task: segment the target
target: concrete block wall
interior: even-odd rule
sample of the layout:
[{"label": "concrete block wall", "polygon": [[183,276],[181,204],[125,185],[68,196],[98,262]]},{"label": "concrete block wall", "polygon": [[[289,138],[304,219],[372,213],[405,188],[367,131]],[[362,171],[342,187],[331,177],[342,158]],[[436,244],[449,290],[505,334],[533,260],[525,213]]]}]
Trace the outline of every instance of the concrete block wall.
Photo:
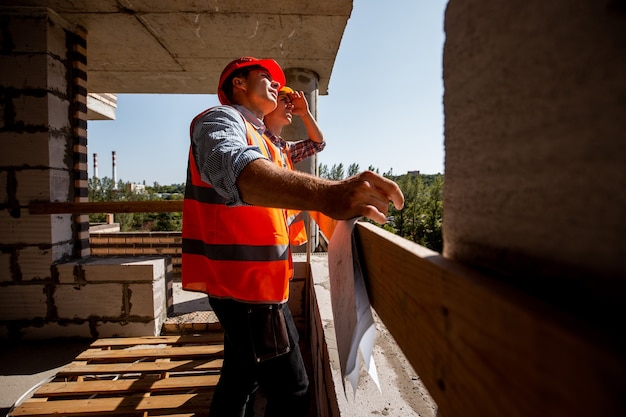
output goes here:
[{"label": "concrete block wall", "polygon": [[167,317],[167,309],[172,306],[171,265],[167,257],[90,257],[58,263],[52,266],[52,279],[27,281],[22,285],[11,285],[0,289],[0,338],[25,339],[59,337],[83,337],[87,338],[141,336],[155,336],[160,334],[162,325]]},{"label": "concrete block wall", "polygon": [[3,15],[0,48],[0,65],[3,75],[0,81],[0,150],[0,192],[5,195],[0,197],[0,251],[12,257],[12,279],[18,280],[24,277],[20,270],[28,263],[22,261],[22,254],[29,253],[29,263],[36,256],[36,262],[49,265],[61,258],[73,254],[72,238],[73,220],[70,215],[30,216],[26,207],[32,201],[69,201],[74,197],[73,132],[72,102],[75,96],[73,81],[75,72],[72,52],[76,29],[50,10],[41,8],[12,8]]},{"label": "concrete block wall", "polygon": [[[81,168],[79,154],[86,151],[86,114],[78,104],[86,91],[85,34],[47,8],[12,8],[3,10],[0,25],[0,67],[3,73],[0,82],[0,337],[77,335],[93,333],[88,323],[71,326],[59,318],[54,296],[59,287],[54,274],[54,265],[58,260],[71,258],[81,246],[81,218],[67,214],[49,215],[29,215],[28,206],[31,201],[74,201],[78,195],[76,179],[82,177],[76,170]],[[80,255],[89,254],[79,251]]]}]

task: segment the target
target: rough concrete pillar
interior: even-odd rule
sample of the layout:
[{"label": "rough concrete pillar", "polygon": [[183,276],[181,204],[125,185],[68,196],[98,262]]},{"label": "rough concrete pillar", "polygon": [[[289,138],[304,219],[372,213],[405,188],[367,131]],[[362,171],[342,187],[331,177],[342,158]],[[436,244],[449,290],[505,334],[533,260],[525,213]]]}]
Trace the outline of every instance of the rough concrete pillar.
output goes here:
[{"label": "rough concrete pillar", "polygon": [[[304,92],[308,102],[310,110],[314,118],[317,119],[317,107],[319,88],[319,76],[314,72],[310,70],[299,68],[288,68],[284,70],[288,86],[295,90]],[[292,124],[284,128],[281,136],[287,140],[300,140],[308,138],[305,126],[299,117],[294,117]],[[300,162],[295,165],[295,169],[313,174],[317,174],[317,156],[313,156]]]},{"label": "rough concrete pillar", "polygon": [[[0,9],[0,66],[2,73],[0,84],[0,280],[14,290],[9,305],[14,305],[20,299],[27,303],[33,300],[29,292],[35,291],[43,301],[49,299],[54,279],[51,272],[51,265],[58,260],[88,251],[88,225],[84,215],[75,219],[71,214],[29,215],[28,206],[31,201],[53,201],[68,202],[87,197],[86,104],[86,81],[85,34],[48,8],[33,8],[9,7]],[[54,307],[44,302],[39,317],[48,317],[55,314]],[[0,306],[7,305],[1,297],[9,291],[0,291]],[[0,318],[5,316],[0,309]]]},{"label": "rough concrete pillar", "polygon": [[536,0],[507,2],[506,6],[495,0],[449,0],[445,19],[446,40],[444,49],[445,119],[444,256],[494,273],[503,279],[555,304],[579,311],[586,316],[623,317],[626,291],[625,234],[626,192],[626,117],[626,32],[624,28],[624,9],[614,2],[556,0],[548,2]]},{"label": "rough concrete pillar", "polygon": [[[319,76],[314,72],[310,70],[299,68],[288,68],[284,70],[286,78],[287,86],[297,91],[303,91],[309,104],[309,108],[314,118],[317,119],[317,107],[319,88]],[[284,128],[281,136],[287,140],[295,141],[300,140],[307,139],[308,135],[303,122],[300,117],[294,117],[291,125]],[[315,175],[318,173],[317,166],[317,155],[315,155],[295,164],[295,169]],[[312,251],[318,246],[318,231],[317,227],[313,222],[309,222],[310,226],[308,235],[309,237],[309,243]],[[306,247],[304,245],[300,247],[292,247],[293,252],[300,253],[305,251]],[[309,221],[307,216],[305,216],[305,221]]]}]

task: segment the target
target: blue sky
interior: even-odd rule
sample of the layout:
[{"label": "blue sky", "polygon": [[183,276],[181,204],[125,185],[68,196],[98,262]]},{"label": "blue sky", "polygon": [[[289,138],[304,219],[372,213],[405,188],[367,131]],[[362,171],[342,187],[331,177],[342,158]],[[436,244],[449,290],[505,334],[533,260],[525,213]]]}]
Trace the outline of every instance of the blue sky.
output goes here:
[{"label": "blue sky", "polygon": [[[318,119],[328,145],[318,157],[318,162],[326,165],[358,163],[362,171],[373,165],[382,173],[391,170],[397,175],[416,169],[425,174],[442,173],[444,169],[442,56],[444,39],[443,16],[447,0],[392,0],[384,2],[354,0],[354,7],[343,36],[330,79],[328,95],[319,96]],[[155,182],[164,185],[185,182],[190,120],[199,112],[218,103],[216,95],[142,95],[118,94],[117,118],[112,121],[89,121],[88,129],[89,176],[93,175],[93,153],[98,153],[98,175],[112,177],[111,153],[115,150],[117,157],[117,179],[151,185]]]}]

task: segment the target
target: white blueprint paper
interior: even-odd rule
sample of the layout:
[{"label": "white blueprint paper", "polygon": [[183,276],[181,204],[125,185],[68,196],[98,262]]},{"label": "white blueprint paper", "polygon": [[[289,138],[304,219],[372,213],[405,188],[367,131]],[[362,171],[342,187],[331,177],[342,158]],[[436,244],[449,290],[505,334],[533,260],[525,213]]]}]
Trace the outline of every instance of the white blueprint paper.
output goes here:
[{"label": "white blueprint paper", "polygon": [[355,218],[350,220],[338,222],[331,239],[328,250],[330,289],[338,351],[341,369],[342,380],[345,393],[345,378],[350,381],[355,397],[358,384],[359,372],[359,351],[369,374],[380,390],[380,386],[373,357],[372,356],[376,330],[371,308],[365,286],[353,235],[354,226],[359,218]]}]

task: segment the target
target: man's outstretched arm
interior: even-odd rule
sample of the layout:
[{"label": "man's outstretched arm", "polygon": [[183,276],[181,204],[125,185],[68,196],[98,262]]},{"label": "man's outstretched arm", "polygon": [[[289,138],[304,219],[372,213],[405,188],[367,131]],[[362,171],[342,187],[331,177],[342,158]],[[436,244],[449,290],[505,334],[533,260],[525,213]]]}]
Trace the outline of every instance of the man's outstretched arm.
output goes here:
[{"label": "man's outstretched arm", "polygon": [[370,171],[365,171],[343,180],[337,181],[325,179],[301,172],[281,169],[266,159],[257,159],[246,166],[237,179],[237,185],[242,201],[252,205],[319,211],[334,219],[348,219],[359,216],[364,216],[380,224],[385,223],[390,200],[396,208],[401,209],[404,204],[404,196],[396,183]]}]

